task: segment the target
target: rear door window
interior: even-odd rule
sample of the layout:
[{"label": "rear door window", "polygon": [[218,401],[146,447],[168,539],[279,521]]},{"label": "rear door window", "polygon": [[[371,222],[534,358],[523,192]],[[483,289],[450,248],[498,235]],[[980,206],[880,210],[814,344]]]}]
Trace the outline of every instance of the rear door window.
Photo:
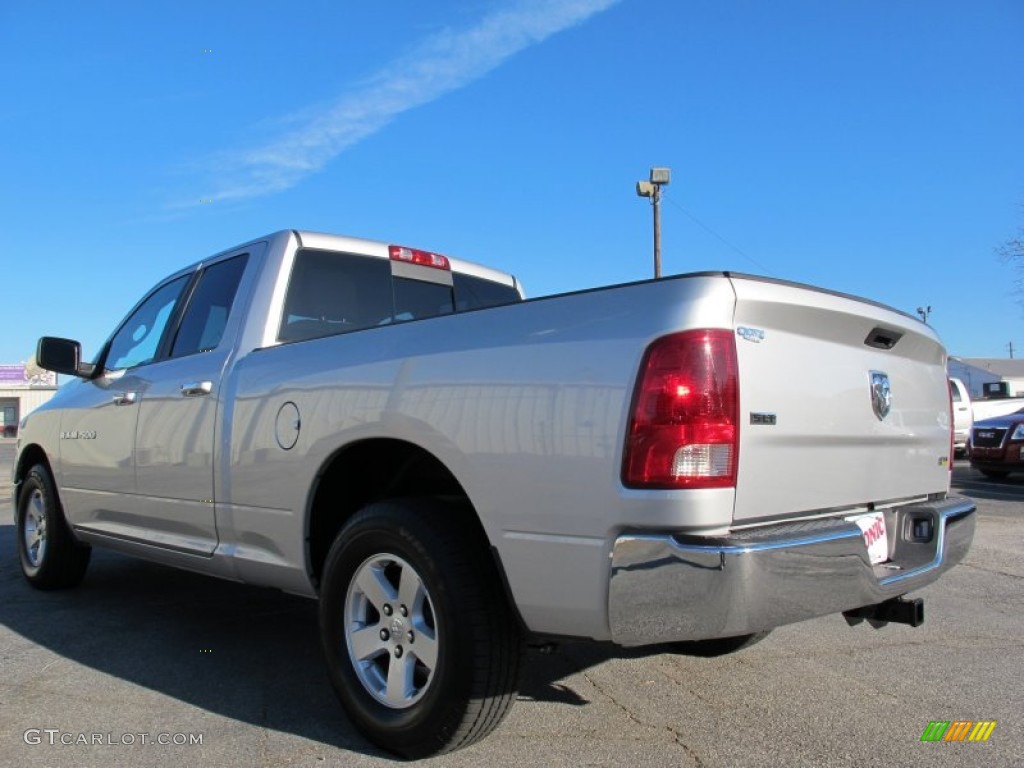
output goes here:
[{"label": "rear door window", "polygon": [[207,352],[217,347],[221,341],[239,284],[246,265],[247,255],[241,255],[214,264],[204,269],[199,278],[199,283],[193,292],[170,353],[173,358],[201,352]]}]

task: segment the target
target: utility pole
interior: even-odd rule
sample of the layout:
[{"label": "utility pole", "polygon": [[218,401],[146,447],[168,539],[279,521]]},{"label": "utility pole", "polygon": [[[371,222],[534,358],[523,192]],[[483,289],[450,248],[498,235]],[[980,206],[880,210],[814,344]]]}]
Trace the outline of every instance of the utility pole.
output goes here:
[{"label": "utility pole", "polygon": [[1009,353],[1009,357],[1010,359],[1014,359],[1014,346],[1012,341],[1010,341],[1008,345]]},{"label": "utility pole", "polygon": [[669,184],[671,172],[668,167],[651,167],[649,181],[637,181],[636,190],[638,196],[650,198],[653,210],[654,250],[654,275],[656,279],[661,277],[661,253],[660,208],[661,186]]}]

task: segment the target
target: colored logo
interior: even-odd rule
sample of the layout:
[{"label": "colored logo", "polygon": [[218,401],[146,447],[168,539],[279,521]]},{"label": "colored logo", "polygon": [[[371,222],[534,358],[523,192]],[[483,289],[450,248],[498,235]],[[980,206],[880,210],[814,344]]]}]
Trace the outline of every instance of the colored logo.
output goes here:
[{"label": "colored logo", "polygon": [[920,738],[921,742],[936,742],[940,741],[953,742],[962,742],[967,741],[982,742],[988,740],[997,724],[997,721],[931,721]]}]

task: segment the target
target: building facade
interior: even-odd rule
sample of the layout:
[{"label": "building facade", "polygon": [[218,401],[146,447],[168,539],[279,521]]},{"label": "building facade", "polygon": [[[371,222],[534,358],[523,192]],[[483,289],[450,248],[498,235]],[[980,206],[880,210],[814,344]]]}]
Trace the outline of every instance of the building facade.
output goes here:
[{"label": "building facade", "polygon": [[1008,396],[1024,396],[1024,359],[955,358],[950,356],[947,368],[950,377],[957,378],[964,382],[973,399],[979,399],[983,397],[986,383],[1005,383]]},{"label": "building facade", "polygon": [[18,424],[23,417],[53,397],[57,389],[56,373],[42,370],[31,364],[20,363],[0,365],[0,434],[4,437],[13,437],[17,435]]}]

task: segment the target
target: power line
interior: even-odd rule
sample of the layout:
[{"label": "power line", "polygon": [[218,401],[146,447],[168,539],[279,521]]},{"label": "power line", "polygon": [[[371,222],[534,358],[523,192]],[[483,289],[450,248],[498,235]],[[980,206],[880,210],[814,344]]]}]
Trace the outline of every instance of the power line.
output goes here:
[{"label": "power line", "polygon": [[684,208],[665,192],[662,192],[662,197],[679,210],[691,220],[732,250],[742,257],[746,259],[767,274],[772,275],[773,271],[746,253],[741,249],[733,244],[713,229]]}]

